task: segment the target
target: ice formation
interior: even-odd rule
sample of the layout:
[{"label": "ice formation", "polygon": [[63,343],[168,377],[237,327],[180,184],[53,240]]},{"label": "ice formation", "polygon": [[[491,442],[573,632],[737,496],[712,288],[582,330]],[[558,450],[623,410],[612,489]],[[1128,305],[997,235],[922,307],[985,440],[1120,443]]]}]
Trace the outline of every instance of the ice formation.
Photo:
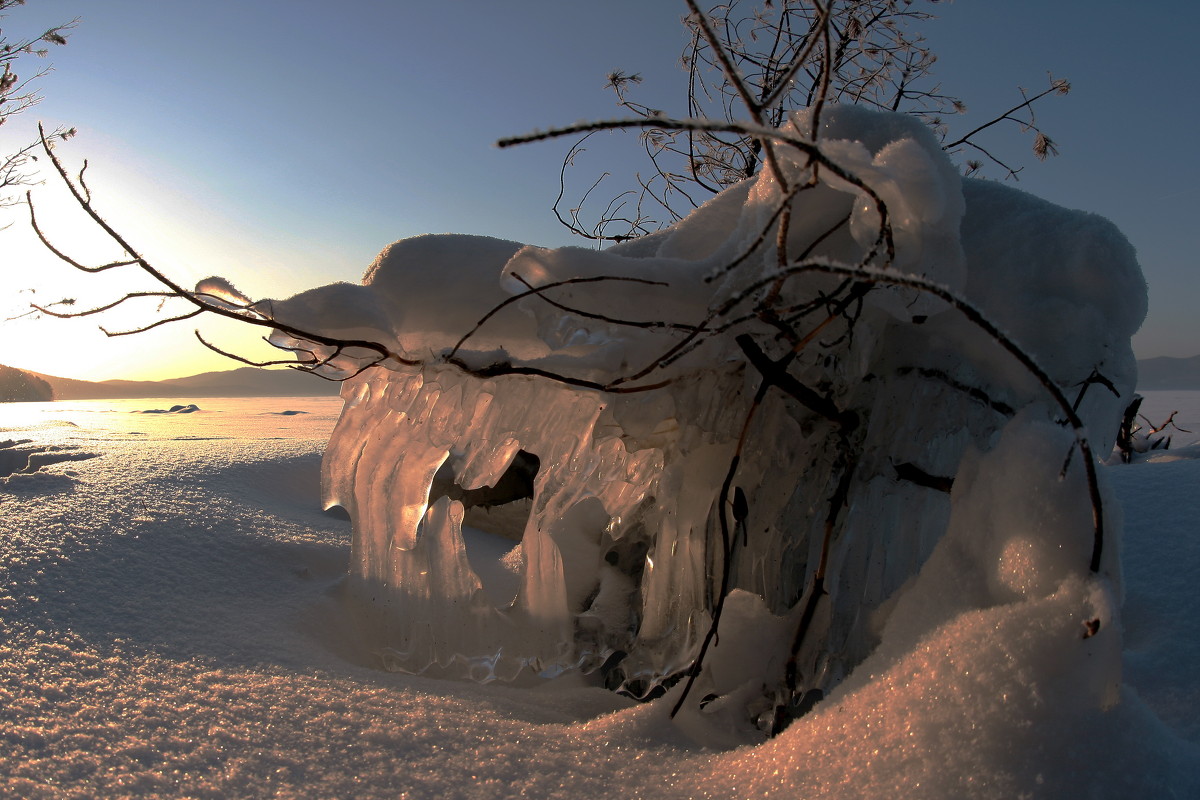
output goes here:
[{"label": "ice formation", "polygon": [[[825,319],[810,345],[788,356],[766,314],[749,312],[768,304],[785,314],[822,308],[845,285],[840,275],[804,273],[776,283],[774,248],[751,248],[781,202],[780,185],[768,171],[717,196],[671,229],[602,251],[539,248],[472,236],[422,236],[389,246],[359,285],[335,284],[272,305],[276,320],[326,335],[381,342],[417,364],[386,362],[345,380],[345,408],[324,457],[324,502],[348,509],[355,526],[347,596],[364,635],[390,668],[417,673],[510,681],[577,670],[637,697],[667,690],[696,659],[717,608],[731,540],[724,614],[694,698],[731,697],[739,719],[770,729],[773,709],[827,693],[878,647],[889,619],[941,590],[914,579],[951,526],[955,530],[962,587],[948,587],[942,614],[1053,593],[1066,580],[1081,582],[1109,623],[1119,582],[1112,541],[1095,576],[1078,542],[1091,535],[1090,516],[1006,471],[983,474],[979,453],[1023,446],[1053,476],[1067,462],[1067,485],[1087,504],[1070,435],[1062,437],[1042,385],[957,310],[919,291],[876,285],[845,314],[814,313],[794,324],[804,333]],[[1078,404],[1097,453],[1107,453],[1135,381],[1129,338],[1145,314],[1145,287],[1131,247],[1109,222],[997,184],[960,178],[927,129],[909,117],[835,106],[821,114],[817,140],[823,156],[866,183],[886,205],[896,248],[888,271],[921,277],[963,296],[1025,349]],[[790,200],[789,252],[828,264],[856,264],[875,243],[880,225],[877,204],[855,185],[819,168],[815,185]],[[519,573],[515,596],[497,598],[471,564],[462,531],[465,514],[486,530],[490,514],[466,509],[502,504],[521,512],[493,514],[518,542],[505,561]],[[764,375],[746,362],[747,342],[811,392],[812,403],[773,388],[755,399]],[[795,183],[812,173],[803,152],[778,148],[782,172]],[[276,344],[330,356],[331,350],[278,334]],[[329,367],[351,376],[354,360],[341,353]],[[810,118],[801,111],[787,132],[810,131]],[[600,391],[595,385],[654,388],[636,392]],[[1116,625],[1104,624],[1098,636],[1117,637]]]}]

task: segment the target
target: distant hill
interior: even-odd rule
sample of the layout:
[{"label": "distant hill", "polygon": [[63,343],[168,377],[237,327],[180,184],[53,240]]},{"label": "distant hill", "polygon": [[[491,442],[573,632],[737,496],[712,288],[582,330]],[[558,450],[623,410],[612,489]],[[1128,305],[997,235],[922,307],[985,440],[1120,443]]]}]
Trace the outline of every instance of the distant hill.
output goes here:
[{"label": "distant hill", "polygon": [[48,383],[31,373],[18,369],[0,365],[0,402],[45,401],[53,400],[53,394],[52,389]]},{"label": "distant hill", "polygon": [[1200,355],[1188,358],[1157,357],[1138,361],[1138,381],[1137,388],[1141,390],[1200,390]]},{"label": "distant hill", "polygon": [[[321,379],[295,370],[243,367],[226,371],[209,372],[182,378],[159,381],[134,381],[116,380],[93,382],[70,379],[24,370],[28,374],[45,381],[54,391],[54,400],[167,397],[330,396],[338,394],[341,384]],[[1200,390],[1200,355],[1189,358],[1158,357],[1138,361],[1138,390]]]},{"label": "distant hill", "polygon": [[81,381],[37,373],[30,373],[44,380],[53,390],[55,400],[167,397],[191,398],[200,397],[297,396],[332,396],[338,394],[341,385],[309,374],[287,369],[271,370],[252,367],[245,367],[227,371],[209,372],[182,378],[159,381],[136,381],[114,380],[98,382]]}]

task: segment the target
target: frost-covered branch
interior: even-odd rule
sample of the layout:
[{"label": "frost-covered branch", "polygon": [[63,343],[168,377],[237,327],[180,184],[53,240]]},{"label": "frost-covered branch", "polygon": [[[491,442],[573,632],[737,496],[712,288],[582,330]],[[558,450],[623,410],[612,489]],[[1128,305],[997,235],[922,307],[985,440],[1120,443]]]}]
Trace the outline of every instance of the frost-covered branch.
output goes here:
[{"label": "frost-covered branch", "polygon": [[[644,76],[614,69],[605,83],[621,107],[644,119],[705,118],[730,122],[746,120],[773,128],[781,127],[794,109],[812,107],[814,125],[826,100],[909,112],[926,119],[964,107],[958,100],[943,94],[929,79],[934,58],[913,26],[932,18],[930,13],[894,0],[853,0],[838,3],[808,0],[756,3],[736,1],[702,5],[696,0],[687,0],[689,13],[684,21],[690,33],[681,61],[688,75],[685,113],[673,115],[635,100],[634,95]],[[642,134],[647,157],[653,167],[654,181],[633,180],[636,186],[620,191],[654,199],[668,211],[667,219],[656,227],[671,223],[698,205],[696,195],[714,194],[755,174],[764,163],[777,181],[783,176],[775,168],[771,142],[730,131],[686,129],[650,125]],[[583,231],[604,229],[609,219],[602,213],[595,225],[585,226],[576,216],[567,227],[577,234],[595,238]],[[646,219],[619,240],[651,231],[652,220]],[[573,147],[563,162],[563,189],[567,170],[578,153]]]},{"label": "frost-covered branch", "polygon": [[[996,144],[981,142],[981,135],[1004,121],[1034,134],[1033,151],[1039,161],[1057,153],[1055,141],[1035,124],[1033,104],[1051,94],[1066,94],[1069,82],[1051,77],[1049,89],[1033,96],[1020,89],[1024,101],[963,135],[951,137],[948,118],[967,113],[967,104],[942,90],[933,73],[937,59],[919,29],[935,17],[918,2],[893,0],[788,0],[701,2],[687,0],[688,14],[684,22],[690,34],[680,60],[688,81],[681,113],[672,113],[636,100],[637,88],[648,80],[641,74],[612,69],[605,82],[618,106],[651,123],[639,133],[653,177],[646,181],[639,170],[623,180],[612,166],[602,171],[600,179],[583,184],[568,221],[559,211],[570,168],[574,167],[583,138],[565,155],[560,172],[560,192],[553,209],[560,222],[572,232],[601,244],[617,243],[665,228],[698,206],[703,198],[755,175],[764,163],[778,181],[771,141],[720,130],[681,129],[651,124],[656,120],[690,118],[752,122],[774,128],[784,125],[794,111],[807,108],[811,125],[818,124],[824,105],[831,102],[910,114],[928,125],[953,153],[967,153],[963,169],[968,175],[982,171],[986,161],[998,167],[1006,178],[1015,178],[1022,168]],[[624,202],[634,196],[638,214],[629,219],[600,206],[591,212],[595,222],[583,222],[585,205],[602,181]],[[667,212],[661,221],[639,213],[647,201]],[[621,233],[600,233],[616,225]]]},{"label": "frost-covered branch", "polygon": [[[1019,90],[1023,98],[1022,102],[1003,112],[951,142],[944,143],[943,148],[950,153],[956,153],[967,146],[982,154],[1006,171],[1006,177],[1016,178],[1020,168],[1014,168],[997,157],[992,152],[974,140],[977,135],[995,126],[1006,122],[1017,125],[1021,130],[1035,132],[1033,151],[1039,161],[1058,154],[1057,145],[1045,132],[1038,127],[1033,113],[1034,105],[1037,101],[1052,94],[1067,95],[1071,88],[1069,81],[1049,75],[1049,88],[1029,97],[1024,89]],[[976,172],[981,168],[976,162],[968,162],[968,175]],[[1023,118],[1015,115],[1024,110],[1028,116]]]},{"label": "frost-covered branch", "polygon": [[191,319],[203,313],[208,313],[280,332],[296,339],[343,351],[348,348],[368,351],[373,354],[368,360],[372,365],[392,360],[398,363],[414,365],[420,363],[404,357],[378,342],[365,340],[347,340],[300,328],[272,318],[254,303],[232,304],[205,291],[186,289],[142,256],[129,241],[100,215],[82,178],[87,163],[74,179],[54,150],[52,139],[39,124],[40,143],[43,151],[80,210],[129,257],[97,265],[88,265],[70,256],[52,242],[38,223],[32,194],[27,194],[31,224],[41,242],[58,258],[80,271],[91,273],[124,268],[137,268],[166,290],[154,292],[133,292],[100,307],[77,312],[53,314],[62,317],[84,317],[102,313],[129,299],[142,296],[157,296],[180,299],[195,306],[195,310],[130,331],[116,332],[103,331],[110,336],[142,332],[163,324]]},{"label": "frost-covered branch", "polygon": [[[29,58],[45,58],[48,54],[47,46],[61,46],[66,44],[68,36],[78,23],[78,19],[52,28],[35,37],[9,40],[5,29],[0,28],[0,125],[37,104],[41,99],[37,86],[40,79],[50,72],[50,67],[43,67],[28,73],[18,67]],[[10,195],[9,190],[36,182],[29,163],[36,160],[36,152],[41,146],[41,141],[35,141],[11,153],[0,156],[0,207],[12,206],[19,202],[20,195]],[[6,12],[24,3],[24,0],[0,0],[0,24],[6,19]],[[76,133],[73,128],[60,128],[49,136],[50,140],[66,140]]]}]

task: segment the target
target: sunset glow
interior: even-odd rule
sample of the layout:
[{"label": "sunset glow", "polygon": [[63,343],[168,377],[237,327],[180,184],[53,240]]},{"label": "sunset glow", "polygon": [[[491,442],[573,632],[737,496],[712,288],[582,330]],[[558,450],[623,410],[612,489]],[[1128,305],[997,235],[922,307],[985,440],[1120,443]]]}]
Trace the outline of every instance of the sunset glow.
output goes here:
[{"label": "sunset glow", "polygon": [[[31,2],[12,23],[39,29],[79,15],[81,22],[67,46],[52,52],[55,71],[43,79],[44,103],[3,128],[0,146],[29,140],[37,120],[80,130],[60,151],[76,169],[86,158],[97,203],[137,244],[182,280],[224,273],[251,297],[282,297],[331,280],[356,281],[375,253],[391,241],[426,232],[477,233],[547,245],[578,243],[549,214],[565,143],[496,151],[494,140],[542,126],[613,115],[617,111],[601,83],[613,66],[660,77],[643,87],[644,98],[671,110],[683,76],[674,64],[681,39],[676,4],[526,4],[519,13],[482,3],[463,15],[445,15],[438,6],[393,8],[354,3],[331,16],[277,11],[271,2],[240,7],[235,25],[226,4],[152,4],[139,0]],[[1118,5],[1075,2],[982,4],[939,4],[927,32],[945,88],[964,97],[971,113],[961,126],[1011,105],[1017,86],[1037,85],[1048,70],[1073,81],[1072,94],[1038,108],[1039,119],[1061,144],[1062,156],[1022,170],[1020,186],[1063,205],[1097,211],[1117,222],[1137,247],[1151,284],[1151,316],[1135,341],[1139,356],[1192,356],[1200,347],[1200,320],[1193,311],[1200,286],[1176,239],[1197,213],[1194,196],[1161,191],[1162,175],[1177,184],[1198,170],[1189,137],[1195,111],[1175,101],[1190,90],[1176,87],[1190,69],[1175,62],[1187,48],[1162,41],[1190,28],[1181,22],[1164,29],[1143,18],[1128,21]],[[183,343],[192,334],[147,334],[135,345],[83,337],[78,326],[0,322],[0,362],[96,377],[164,375],[194,368],[221,368],[221,360]],[[3,318],[22,313],[27,289],[39,298],[104,296],[88,278],[47,266],[19,217],[4,236]],[[50,228],[90,258],[101,248],[86,228],[42,196],[56,191],[49,183],[37,191]],[[588,142],[596,174],[638,154],[637,143],[613,135]],[[1124,70],[1100,48],[1083,44],[1118,40],[1144,67]],[[314,70],[313,55],[333,39],[357,43]],[[1130,149],[1129,142],[1151,131],[1155,146]],[[228,45],[218,60],[204,43],[218,39]],[[416,79],[435,63],[438,85]],[[512,52],[540,53],[539,60],[511,60]],[[562,34],[570,29],[590,31],[582,40]],[[455,58],[445,59],[445,42],[454,42]]]}]

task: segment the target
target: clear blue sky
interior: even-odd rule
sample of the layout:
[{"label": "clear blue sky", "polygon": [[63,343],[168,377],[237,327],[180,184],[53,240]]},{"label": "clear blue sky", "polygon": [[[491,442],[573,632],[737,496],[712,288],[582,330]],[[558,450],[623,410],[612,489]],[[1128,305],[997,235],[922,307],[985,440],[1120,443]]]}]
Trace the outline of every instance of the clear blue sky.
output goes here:
[{"label": "clear blue sky", "polygon": [[[683,73],[677,69],[685,4],[671,0],[389,3],[346,0],[336,4],[294,0],[216,0],[202,3],[150,0],[32,0],[3,22],[9,37],[76,17],[82,19],[67,48],[55,48],[41,106],[0,130],[4,149],[30,136],[35,121],[79,127],[80,135],[60,151],[70,160],[87,159],[96,203],[154,258],[187,283],[210,274],[225,274],[249,295],[281,297],[334,280],[356,281],[379,248],[397,239],[425,232],[472,232],[551,246],[572,241],[549,213],[566,141],[498,151],[495,139],[527,130],[615,114],[603,77],[613,67],[647,75],[644,97],[670,110],[682,102]],[[1135,343],[1140,356],[1200,354],[1200,282],[1194,269],[1190,232],[1200,215],[1200,165],[1192,141],[1200,116],[1192,99],[1197,70],[1189,55],[1200,12],[1191,2],[1118,3],[1105,0],[960,0],[929,6],[941,18],[926,27],[944,89],[965,99],[972,113],[955,123],[964,129],[1017,101],[1016,86],[1041,87],[1047,70],[1073,81],[1073,92],[1040,105],[1038,119],[1061,147],[1061,157],[1023,170],[1019,186],[1066,206],[1094,211],[1115,220],[1135,245],[1151,287],[1151,316]],[[199,348],[185,322],[174,335],[108,340],[94,332],[94,322],[23,321],[0,323],[0,362],[83,379],[164,377],[233,366]],[[32,247],[22,222],[0,232],[0,311],[7,318],[31,298],[100,297],[120,287],[69,274]],[[87,254],[97,247],[48,186],[43,193],[48,225]],[[615,135],[589,155],[619,158],[621,140]],[[1028,143],[1005,137],[1016,150]]]}]

